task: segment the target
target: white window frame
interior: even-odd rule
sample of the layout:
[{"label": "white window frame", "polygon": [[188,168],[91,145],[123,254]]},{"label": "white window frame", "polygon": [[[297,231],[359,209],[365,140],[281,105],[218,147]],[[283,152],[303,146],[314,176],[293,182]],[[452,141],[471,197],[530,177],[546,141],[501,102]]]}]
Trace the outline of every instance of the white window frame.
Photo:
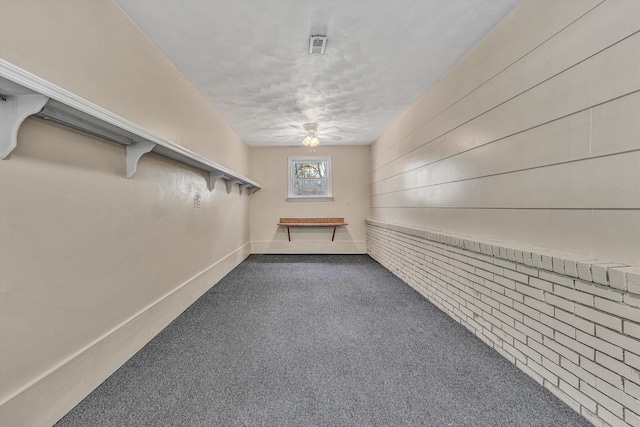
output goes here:
[{"label": "white window frame", "polygon": [[[287,201],[333,201],[332,190],[332,171],[331,156],[288,156],[288,196]],[[304,161],[327,162],[326,174],[327,184],[327,194],[315,196],[305,195],[298,195],[294,194],[294,188],[293,183],[294,179],[293,172],[293,166],[294,162],[306,162]]]}]

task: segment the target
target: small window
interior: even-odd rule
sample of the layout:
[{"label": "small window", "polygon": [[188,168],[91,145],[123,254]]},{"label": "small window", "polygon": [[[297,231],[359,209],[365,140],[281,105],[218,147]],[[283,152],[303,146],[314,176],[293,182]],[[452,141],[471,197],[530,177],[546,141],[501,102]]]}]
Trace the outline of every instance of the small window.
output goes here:
[{"label": "small window", "polygon": [[326,156],[320,157],[315,156],[311,157],[289,157],[289,167],[288,200],[315,200],[320,201],[333,200],[332,196],[331,181],[331,156]]}]

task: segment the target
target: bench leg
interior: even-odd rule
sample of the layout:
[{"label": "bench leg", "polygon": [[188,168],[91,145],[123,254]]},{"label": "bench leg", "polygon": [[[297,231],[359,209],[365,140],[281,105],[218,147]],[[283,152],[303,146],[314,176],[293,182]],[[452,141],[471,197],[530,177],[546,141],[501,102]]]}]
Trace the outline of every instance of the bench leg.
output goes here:
[{"label": "bench leg", "polygon": [[287,226],[288,238],[289,241],[291,241],[290,234],[290,230],[289,226]]},{"label": "bench leg", "polygon": [[332,242],[334,241],[335,235],[336,230],[337,226],[334,226],[332,238]]}]

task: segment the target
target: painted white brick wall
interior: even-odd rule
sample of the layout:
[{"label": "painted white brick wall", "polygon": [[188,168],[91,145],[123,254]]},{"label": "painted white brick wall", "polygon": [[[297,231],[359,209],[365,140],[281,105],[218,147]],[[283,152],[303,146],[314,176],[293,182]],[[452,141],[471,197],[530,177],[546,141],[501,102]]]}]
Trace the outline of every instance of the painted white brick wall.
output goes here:
[{"label": "painted white brick wall", "polygon": [[370,256],[407,283],[445,312],[595,425],[612,426],[640,426],[640,268],[523,247],[507,247],[497,242],[483,241],[376,221],[367,220],[367,251]]}]

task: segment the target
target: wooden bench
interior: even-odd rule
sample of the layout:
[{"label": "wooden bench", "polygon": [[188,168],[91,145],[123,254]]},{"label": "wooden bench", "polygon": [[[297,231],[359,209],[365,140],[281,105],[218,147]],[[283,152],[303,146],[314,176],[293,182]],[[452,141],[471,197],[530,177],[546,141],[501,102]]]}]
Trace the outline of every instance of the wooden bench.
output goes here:
[{"label": "wooden bench", "polygon": [[334,241],[336,229],[339,226],[349,225],[344,220],[344,218],[280,218],[279,226],[287,226],[288,239],[291,241],[290,232],[290,227],[333,227],[332,241]]}]

